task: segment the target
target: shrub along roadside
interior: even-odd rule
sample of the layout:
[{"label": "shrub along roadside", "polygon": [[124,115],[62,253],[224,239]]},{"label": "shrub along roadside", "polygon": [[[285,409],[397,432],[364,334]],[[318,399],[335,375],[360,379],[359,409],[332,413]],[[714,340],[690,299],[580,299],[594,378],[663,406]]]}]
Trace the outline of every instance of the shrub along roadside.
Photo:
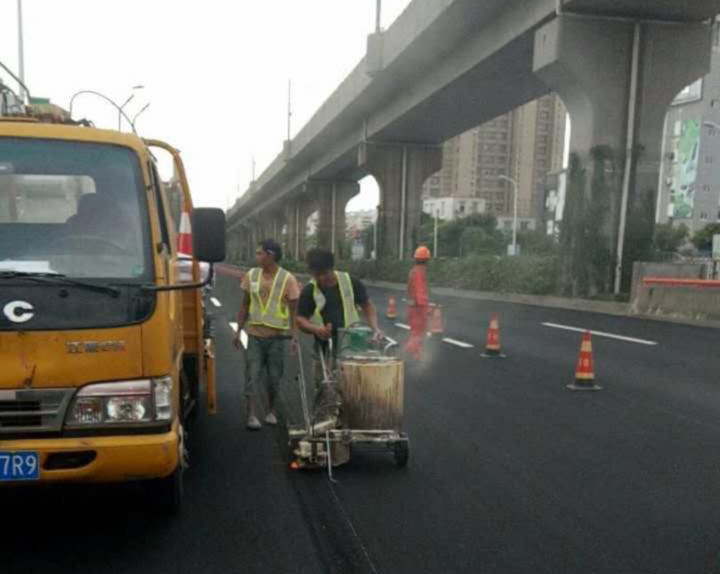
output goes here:
[{"label": "shrub along roadside", "polygon": [[[445,287],[504,293],[515,293],[544,295],[556,293],[559,270],[558,258],[554,256],[519,256],[515,257],[482,255],[475,255],[462,258],[443,258],[432,260],[428,268],[428,278],[432,286]],[[405,283],[412,265],[412,261],[378,260],[341,261],[337,268],[347,271],[361,279]],[[307,273],[307,268],[304,262],[286,260],[281,263],[285,268],[294,273]]]}]

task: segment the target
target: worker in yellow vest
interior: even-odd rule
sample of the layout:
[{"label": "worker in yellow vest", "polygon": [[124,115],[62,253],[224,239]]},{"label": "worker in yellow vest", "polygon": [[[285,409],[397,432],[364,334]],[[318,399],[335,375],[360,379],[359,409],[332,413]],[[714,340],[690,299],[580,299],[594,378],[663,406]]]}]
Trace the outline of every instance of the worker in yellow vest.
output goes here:
[{"label": "worker in yellow vest", "polygon": [[247,332],[248,338],[246,357],[245,393],[247,401],[247,429],[258,430],[262,427],[257,410],[257,397],[264,370],[267,370],[267,388],[269,403],[269,410],[265,418],[266,424],[277,425],[276,401],[284,374],[288,351],[287,346],[290,341],[295,349],[298,343],[295,317],[299,295],[299,287],[296,279],[291,273],[279,266],[282,255],[282,248],[276,241],[269,239],[261,242],[256,249],[256,259],[258,266],[246,273],[242,281],[243,298],[238,316],[238,331],[234,342],[237,349],[242,346],[240,335],[243,329]]},{"label": "worker in yellow vest", "polygon": [[379,340],[384,336],[379,328],[376,308],[368,297],[367,291],[363,283],[345,272],[334,270],[334,255],[328,250],[316,248],[309,251],[306,258],[312,280],[301,292],[298,306],[297,321],[299,329],[316,337],[316,347],[324,349],[329,339],[337,340],[337,330],[351,325],[360,321],[360,312],[373,330],[375,339]]}]

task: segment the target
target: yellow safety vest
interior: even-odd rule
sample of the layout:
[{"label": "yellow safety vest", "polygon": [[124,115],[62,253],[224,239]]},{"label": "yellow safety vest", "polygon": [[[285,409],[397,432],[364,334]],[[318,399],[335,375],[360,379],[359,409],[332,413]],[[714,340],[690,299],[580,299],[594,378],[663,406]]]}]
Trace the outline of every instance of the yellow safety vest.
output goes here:
[{"label": "yellow safety vest", "polygon": [[[360,321],[360,319],[355,301],[354,292],[351,279],[349,274],[345,272],[334,271],[337,280],[342,301],[344,314],[345,328]],[[326,298],[322,292],[318,287],[314,279],[310,282],[313,286],[313,297],[315,304],[315,311],[312,320],[313,323],[320,326],[324,324],[321,313],[327,303]]]},{"label": "yellow safety vest", "polygon": [[258,268],[254,268],[249,271],[250,296],[249,325],[262,325],[280,330],[290,330],[290,315],[288,307],[284,303],[282,299],[290,273],[280,267],[275,276],[270,293],[265,304],[263,304],[260,293],[262,270]]}]

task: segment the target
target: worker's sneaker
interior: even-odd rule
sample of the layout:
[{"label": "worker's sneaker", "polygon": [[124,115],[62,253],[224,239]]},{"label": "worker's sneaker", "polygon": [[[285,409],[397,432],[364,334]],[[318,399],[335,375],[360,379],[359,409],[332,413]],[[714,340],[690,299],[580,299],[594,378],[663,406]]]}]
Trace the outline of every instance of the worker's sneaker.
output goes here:
[{"label": "worker's sneaker", "polygon": [[252,416],[248,418],[248,419],[246,427],[250,430],[259,430],[263,427],[259,420],[256,416]]},{"label": "worker's sneaker", "polygon": [[265,422],[269,425],[273,426],[277,425],[278,421],[276,416],[275,413],[271,412],[265,417]]}]

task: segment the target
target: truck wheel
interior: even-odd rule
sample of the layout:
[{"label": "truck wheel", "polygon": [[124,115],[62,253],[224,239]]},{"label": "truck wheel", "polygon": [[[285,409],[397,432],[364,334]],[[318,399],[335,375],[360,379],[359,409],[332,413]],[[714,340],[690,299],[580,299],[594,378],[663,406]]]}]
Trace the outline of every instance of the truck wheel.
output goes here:
[{"label": "truck wheel", "polygon": [[409,443],[406,441],[401,441],[394,444],[394,455],[395,461],[398,467],[402,468],[406,466],[408,462],[409,458]]},{"label": "truck wheel", "polygon": [[196,421],[199,407],[198,401],[199,399],[199,391],[197,382],[192,378],[186,374],[184,369],[180,372],[181,388],[181,399],[182,421],[185,427],[190,427]]},{"label": "truck wheel", "polygon": [[178,463],[178,467],[169,477],[153,480],[150,486],[153,503],[159,512],[165,515],[171,516],[177,514],[181,510],[183,494],[183,472],[182,465]]}]

